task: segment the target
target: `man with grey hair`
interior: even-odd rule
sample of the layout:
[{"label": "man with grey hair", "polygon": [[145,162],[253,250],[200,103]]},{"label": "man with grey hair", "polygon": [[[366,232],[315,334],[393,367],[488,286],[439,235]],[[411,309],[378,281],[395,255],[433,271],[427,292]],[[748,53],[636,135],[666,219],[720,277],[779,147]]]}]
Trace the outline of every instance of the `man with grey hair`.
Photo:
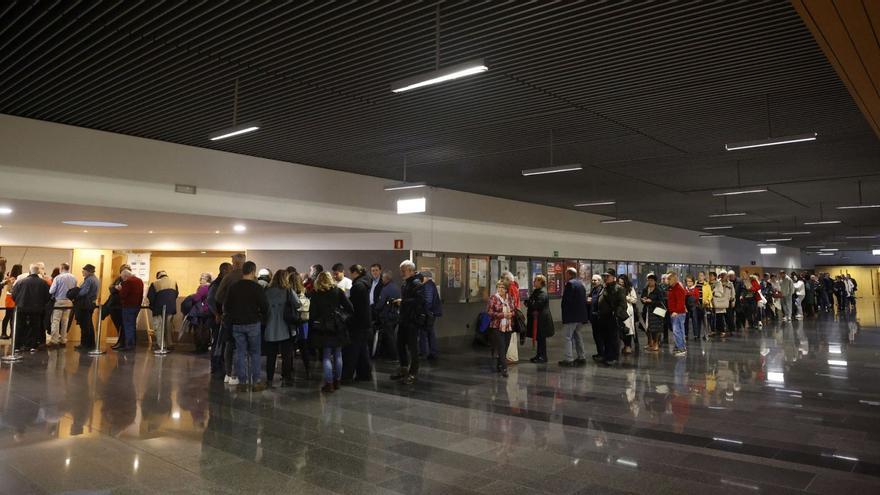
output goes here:
[{"label": "man with grey hair", "polygon": [[[91,264],[85,264],[82,269],[83,282],[80,287],[76,299],[73,301],[74,305],[74,315],[76,320],[80,327],[81,336],[79,345],[74,348],[78,350],[89,350],[94,348],[95,340],[92,315],[93,315],[95,304],[99,291],[100,282],[95,275],[96,267]],[[119,325],[120,336],[123,331],[123,327]]]},{"label": "man with grey hair", "polygon": [[16,334],[16,350],[35,352],[38,341],[39,333],[44,331],[43,321],[47,306],[50,300],[49,287],[40,276],[40,267],[36,264],[30,264],[28,275],[16,283],[12,290],[12,297],[16,304],[17,322],[15,329]]},{"label": "man with grey hair", "polygon": [[400,265],[400,271],[404,282],[401,289],[401,297],[394,302],[400,307],[397,349],[400,365],[399,372],[391,376],[391,380],[400,380],[407,385],[413,384],[416,380],[419,367],[418,344],[418,337],[421,330],[427,323],[428,313],[421,274],[416,273],[415,264],[410,260],[405,260]]},{"label": "man with grey hair", "polygon": [[399,308],[393,303],[401,297],[400,288],[394,283],[391,271],[384,271],[382,275],[382,288],[374,303],[374,311],[377,316],[378,324],[377,348],[373,350],[374,356],[380,354],[386,359],[397,361],[396,338],[399,316]]},{"label": "man with grey hair", "polygon": [[68,263],[61,263],[59,275],[54,278],[50,289],[50,294],[55,300],[53,310],[51,314],[51,337],[48,345],[63,345],[67,343],[67,330],[68,322],[73,303],[68,297],[68,292],[72,289],[77,287],[77,281],[75,277],[69,273],[70,267]]},{"label": "man with grey hair", "polygon": [[784,270],[780,270],[779,273],[780,292],[782,296],[780,299],[783,315],[782,322],[791,321],[792,319],[792,308],[793,302],[792,297],[794,293],[794,285],[792,279]]}]

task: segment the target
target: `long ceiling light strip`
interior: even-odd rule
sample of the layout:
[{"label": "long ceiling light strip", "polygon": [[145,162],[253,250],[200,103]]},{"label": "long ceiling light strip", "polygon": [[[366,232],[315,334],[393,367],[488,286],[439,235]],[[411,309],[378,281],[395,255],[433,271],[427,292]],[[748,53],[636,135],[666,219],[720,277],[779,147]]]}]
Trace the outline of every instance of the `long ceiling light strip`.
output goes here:
[{"label": "long ceiling light strip", "polygon": [[395,93],[399,93],[460,78],[485,72],[489,69],[483,59],[475,59],[455,64],[442,68],[396,81],[391,84],[391,91]]},{"label": "long ceiling light strip", "polygon": [[796,231],[794,232],[781,232],[778,234],[785,235],[809,235],[813,232],[807,231]]},{"label": "long ceiling light strip", "polygon": [[708,215],[708,218],[721,218],[732,217],[745,216],[748,214],[744,212],[735,212],[737,213],[732,213],[712,214]]},{"label": "long ceiling light strip", "polygon": [[840,220],[821,220],[823,221],[818,221],[804,222],[803,225],[824,225],[839,224],[843,222]]},{"label": "long ceiling light strip", "polygon": [[602,206],[615,205],[617,201],[598,201],[600,202],[584,203],[576,204],[573,206],[578,207],[587,207]]},{"label": "long ceiling light strip", "polygon": [[424,182],[398,182],[400,183],[391,184],[384,187],[384,191],[392,191],[412,189],[427,187],[427,184]]},{"label": "long ceiling light strip", "polygon": [[238,124],[237,120],[238,114],[238,105],[239,81],[237,77],[234,82],[233,109],[232,126],[209,134],[208,138],[212,141],[216,141],[253,132],[260,129],[260,123],[253,121],[242,124]]},{"label": "long ceiling light strip", "polygon": [[742,190],[722,192],[713,193],[713,196],[729,196],[738,195],[751,194],[762,193],[767,192],[767,189],[750,189],[748,190]]},{"label": "long ceiling light strip", "polygon": [[774,238],[772,239],[766,239],[767,242],[781,242],[790,241],[793,239],[791,238]]},{"label": "long ceiling light strip", "polygon": [[781,145],[793,143],[813,141],[817,139],[818,133],[814,132],[809,133],[771,138],[749,141],[735,143],[725,144],[725,150],[730,151],[762,147]]},{"label": "long ceiling light strip", "polygon": [[839,206],[835,208],[839,210],[856,209],[865,209],[880,208],[880,204],[871,204],[867,205],[859,205]]},{"label": "long ceiling light strip", "polygon": [[703,230],[719,230],[732,229],[735,227],[731,226],[709,226],[707,227],[703,227]]},{"label": "long ceiling light strip", "polygon": [[521,170],[522,176],[529,176],[549,174],[568,172],[575,171],[579,171],[583,169],[582,165],[578,164],[571,164],[565,165],[547,167]]},{"label": "long ceiling light strip", "polygon": [[857,235],[853,236],[845,236],[845,239],[874,239],[878,237],[878,235]]},{"label": "long ceiling light strip", "polygon": [[601,220],[600,223],[607,224],[628,223],[634,221],[631,219],[619,218],[615,218],[613,219],[609,219]]}]

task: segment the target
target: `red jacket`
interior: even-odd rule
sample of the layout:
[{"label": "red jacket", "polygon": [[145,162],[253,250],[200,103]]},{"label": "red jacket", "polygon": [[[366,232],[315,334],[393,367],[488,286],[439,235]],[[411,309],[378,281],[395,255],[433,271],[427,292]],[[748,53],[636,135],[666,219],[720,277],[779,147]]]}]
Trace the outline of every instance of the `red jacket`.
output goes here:
[{"label": "red jacket", "polygon": [[119,296],[122,307],[127,308],[139,307],[142,305],[144,294],[144,285],[142,280],[137,277],[132,275],[127,280],[123,281],[119,292]]},{"label": "red jacket", "polygon": [[682,314],[686,313],[686,290],[679,282],[674,285],[670,286],[667,292],[667,308],[670,313],[675,313]]}]

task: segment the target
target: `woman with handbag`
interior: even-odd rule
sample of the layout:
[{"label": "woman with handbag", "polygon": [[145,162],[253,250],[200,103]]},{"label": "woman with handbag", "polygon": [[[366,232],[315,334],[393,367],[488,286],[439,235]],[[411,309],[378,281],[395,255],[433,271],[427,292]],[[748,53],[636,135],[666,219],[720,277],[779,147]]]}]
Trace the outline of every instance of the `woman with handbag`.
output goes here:
[{"label": "woman with handbag", "polygon": [[327,393],[331,393],[339,388],[343,365],[342,356],[342,347],[349,343],[347,323],[348,318],[353,312],[353,307],[343,291],[337,287],[329,272],[321,272],[317,277],[314,286],[314,291],[310,299],[309,322],[309,344],[322,353],[324,378],[324,384],[320,391]]},{"label": "woman with handbag", "polygon": [[635,332],[635,314],[634,305],[638,299],[635,291],[629,278],[625,273],[618,276],[618,284],[623,287],[626,294],[627,312],[628,317],[623,323],[621,329],[621,339],[624,346],[621,354],[628,355],[633,353],[632,345]]},{"label": "woman with handbag", "polygon": [[528,312],[527,319],[527,332],[537,344],[537,351],[535,356],[530,361],[537,364],[543,364],[548,362],[546,339],[553,336],[555,332],[554,322],[549,307],[549,295],[546,289],[546,276],[539,274],[534,277],[533,285],[534,289],[525,303]]},{"label": "woman with handbag", "polygon": [[647,276],[647,283],[641,294],[641,301],[643,305],[643,318],[646,323],[646,331],[648,338],[648,343],[645,347],[645,350],[651,352],[658,352],[660,349],[660,341],[664,328],[666,311],[664,301],[665,295],[658,285],[656,279],[655,275],[652,273]]},{"label": "woman with handbag", "polygon": [[507,282],[508,292],[512,305],[512,310],[520,315],[515,314],[512,320],[514,332],[519,332],[519,341],[515,338],[510,338],[510,343],[507,350],[506,357],[508,365],[516,365],[519,361],[518,348],[521,342],[525,337],[525,333],[519,331],[525,329],[516,328],[518,320],[516,316],[524,316],[519,310],[521,301],[520,298],[519,287],[514,275],[509,271],[504,271],[501,276],[501,279]]},{"label": "woman with handbag", "polygon": [[281,381],[281,387],[288,387],[293,385],[294,377],[294,368],[293,364],[295,340],[298,332],[300,302],[290,289],[289,282],[289,274],[284,270],[278,270],[274,274],[265,292],[269,309],[265,330],[263,336],[266,359],[266,387],[272,387],[277,358],[280,352],[282,362]]},{"label": "woman with handbag", "polygon": [[496,369],[504,378],[508,377],[506,352],[509,347],[512,333],[512,320],[514,316],[514,309],[513,302],[509,294],[509,283],[504,279],[500,279],[496,285],[496,293],[491,296],[487,308],[487,313],[490,319],[489,326],[494,349],[497,359]]},{"label": "woman with handbag", "polygon": [[308,326],[310,303],[302,276],[293,266],[288,266],[286,270],[288,274],[288,283],[294,296],[299,302],[299,320],[301,322],[297,325],[298,333],[295,339],[295,349],[299,351],[304,367],[304,371],[306,380],[310,380],[310,359],[313,351],[308,345]]}]

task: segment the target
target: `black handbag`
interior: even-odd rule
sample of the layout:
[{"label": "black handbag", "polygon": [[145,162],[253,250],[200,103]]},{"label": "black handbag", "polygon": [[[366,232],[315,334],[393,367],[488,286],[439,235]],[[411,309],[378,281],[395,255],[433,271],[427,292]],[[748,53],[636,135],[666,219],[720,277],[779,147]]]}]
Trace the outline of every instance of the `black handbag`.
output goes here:
[{"label": "black handbag", "polygon": [[524,336],[527,332],[527,325],[525,316],[522,311],[518,307],[514,311],[512,325],[512,330]]},{"label": "black handbag", "polygon": [[291,293],[288,289],[287,291],[285,304],[283,310],[283,318],[286,324],[290,327],[298,325],[302,322],[299,312],[294,306],[292,299]]}]

